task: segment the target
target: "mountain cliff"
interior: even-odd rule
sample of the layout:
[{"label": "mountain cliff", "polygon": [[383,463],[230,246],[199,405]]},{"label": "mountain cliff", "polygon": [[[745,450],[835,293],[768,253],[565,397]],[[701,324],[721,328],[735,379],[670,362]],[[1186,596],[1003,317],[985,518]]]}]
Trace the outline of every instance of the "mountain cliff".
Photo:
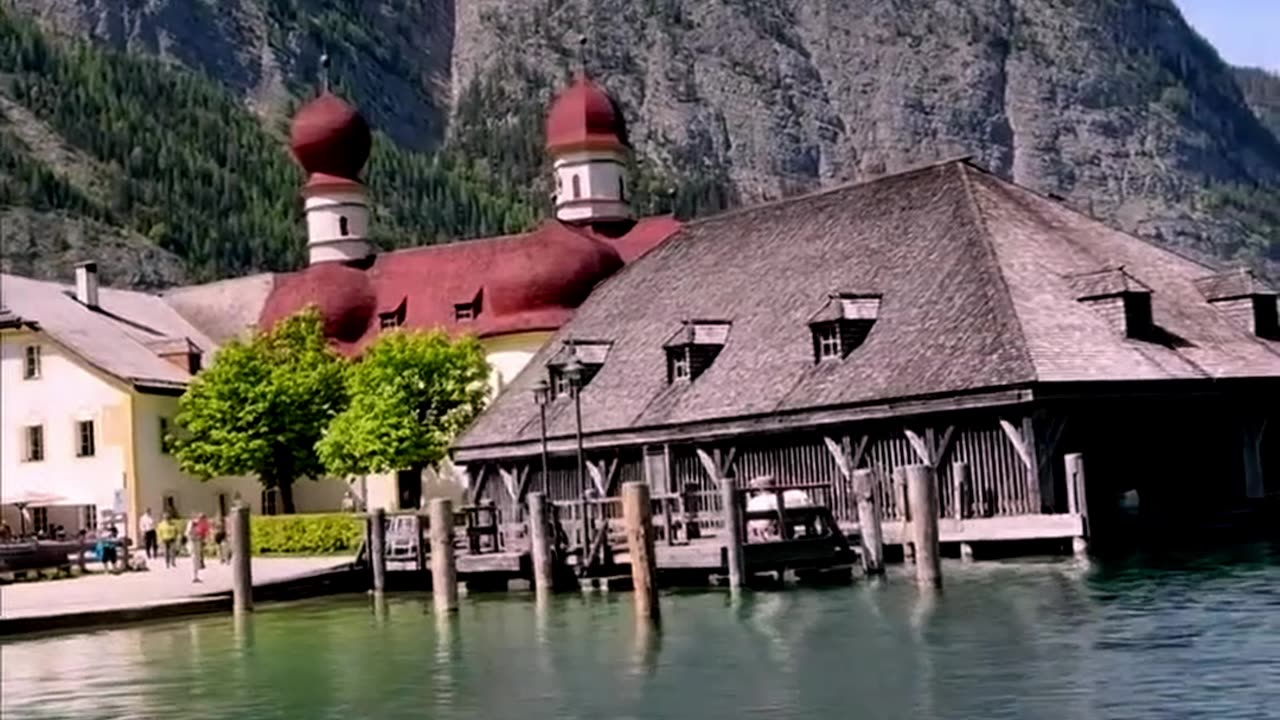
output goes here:
[{"label": "mountain cliff", "polygon": [[922,0],[906,3],[889,0],[487,0],[64,0],[26,0],[20,9],[57,34],[93,37],[100,45],[197,70],[239,97],[269,125],[277,124],[316,83],[318,54],[331,53],[336,80],[398,148],[446,156],[499,196],[545,212],[546,176],[540,147],[542,112],[553,91],[581,64],[617,95],[632,125],[648,207],[696,214],[878,175],[947,156],[968,155],[1000,174],[1138,234],[1197,256],[1247,262],[1280,274],[1280,143],[1276,128],[1276,78],[1263,72],[1232,69],[1186,24],[1171,0]]}]

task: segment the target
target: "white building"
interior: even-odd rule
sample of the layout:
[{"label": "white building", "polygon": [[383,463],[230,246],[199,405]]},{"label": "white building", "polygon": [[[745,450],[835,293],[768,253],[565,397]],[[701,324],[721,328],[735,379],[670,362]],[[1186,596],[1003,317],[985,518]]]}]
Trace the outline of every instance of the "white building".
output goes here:
[{"label": "white building", "polygon": [[[14,530],[52,531],[59,524],[70,534],[95,527],[104,520],[124,523],[126,534],[137,538],[136,518],[149,507],[158,520],[165,509],[185,516],[195,512],[220,513],[239,497],[258,512],[269,509],[275,498],[250,478],[229,478],[203,482],[181,473],[163,438],[177,410],[177,401],[192,376],[212,354],[214,343],[157,295],[97,287],[96,267],[90,262],[78,267],[76,287],[0,274],[0,454],[0,517]],[[312,483],[303,480],[295,491],[300,511],[337,508],[346,485],[336,482]]]}]

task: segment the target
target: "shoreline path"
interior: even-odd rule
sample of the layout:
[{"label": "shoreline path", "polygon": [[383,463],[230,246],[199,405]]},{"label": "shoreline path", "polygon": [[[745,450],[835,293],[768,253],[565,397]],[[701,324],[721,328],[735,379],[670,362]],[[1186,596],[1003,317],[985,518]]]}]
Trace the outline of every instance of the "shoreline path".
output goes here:
[{"label": "shoreline path", "polygon": [[[136,609],[198,599],[212,594],[230,592],[232,585],[232,565],[221,565],[217,561],[207,562],[199,583],[192,583],[190,558],[182,558],[176,568],[164,568],[162,560],[151,561],[149,569],[115,575],[96,572],[73,578],[14,583],[0,586],[0,618],[4,620],[102,611]],[[304,558],[253,558],[252,575],[255,586],[292,579],[350,563],[351,557],[332,556]]]}]

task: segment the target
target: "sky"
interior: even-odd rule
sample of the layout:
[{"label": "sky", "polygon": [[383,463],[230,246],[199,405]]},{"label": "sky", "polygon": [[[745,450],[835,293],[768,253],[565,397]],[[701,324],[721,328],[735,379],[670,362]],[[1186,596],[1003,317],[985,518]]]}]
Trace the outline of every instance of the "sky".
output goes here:
[{"label": "sky", "polygon": [[1280,74],[1280,0],[1176,0],[1185,18],[1197,31],[1214,45],[1223,59],[1232,64],[1265,68]]}]

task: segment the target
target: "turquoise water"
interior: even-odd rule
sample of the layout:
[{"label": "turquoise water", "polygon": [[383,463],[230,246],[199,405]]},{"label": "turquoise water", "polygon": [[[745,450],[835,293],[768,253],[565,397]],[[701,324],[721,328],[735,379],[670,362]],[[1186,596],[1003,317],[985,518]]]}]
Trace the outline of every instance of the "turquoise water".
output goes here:
[{"label": "turquoise water", "polygon": [[1280,559],[1271,547],[1252,546],[1214,555],[1135,560],[1118,565],[1084,568],[1070,561],[946,565],[947,587],[940,597],[922,597],[903,576],[843,587],[754,593],[736,601],[720,591],[663,595],[664,624],[658,632],[637,630],[628,595],[569,595],[540,606],[528,595],[472,596],[452,620],[433,615],[428,596],[394,595],[383,604],[356,596],[263,607],[243,624],[222,616],[0,645],[2,718],[163,718],[167,720],[223,718],[772,718],[1280,718]]}]

